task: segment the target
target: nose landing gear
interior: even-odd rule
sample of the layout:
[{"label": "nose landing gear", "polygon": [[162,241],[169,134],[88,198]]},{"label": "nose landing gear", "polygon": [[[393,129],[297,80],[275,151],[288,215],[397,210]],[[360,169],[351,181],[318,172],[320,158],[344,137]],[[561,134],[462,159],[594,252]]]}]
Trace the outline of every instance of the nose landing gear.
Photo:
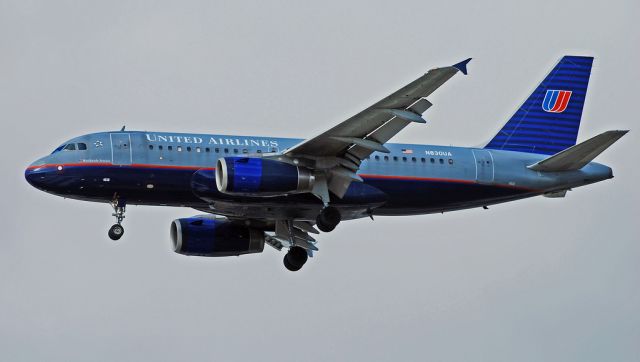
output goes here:
[{"label": "nose landing gear", "polygon": [[122,237],[124,233],[124,229],[121,224],[125,216],[124,216],[126,208],[126,203],[124,199],[120,199],[116,196],[111,204],[115,212],[111,215],[116,218],[116,223],[109,229],[108,236],[114,241],[118,240]]}]

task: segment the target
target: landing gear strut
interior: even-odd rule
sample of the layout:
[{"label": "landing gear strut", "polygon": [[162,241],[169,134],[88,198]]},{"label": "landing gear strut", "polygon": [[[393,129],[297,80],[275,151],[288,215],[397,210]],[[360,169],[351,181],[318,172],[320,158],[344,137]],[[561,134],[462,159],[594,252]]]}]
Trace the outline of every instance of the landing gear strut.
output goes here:
[{"label": "landing gear strut", "polygon": [[332,206],[328,206],[323,209],[317,217],[316,221],[316,225],[321,231],[326,232],[330,232],[334,230],[336,226],[341,222],[341,216],[339,210]]},{"label": "landing gear strut", "polygon": [[124,233],[124,229],[122,225],[121,226],[122,222],[125,217],[126,202],[124,200],[120,199],[116,196],[111,204],[115,212],[111,215],[116,218],[116,223],[109,230],[108,235],[113,241],[118,240],[122,237]]},{"label": "landing gear strut", "polygon": [[283,262],[286,268],[291,271],[297,271],[301,269],[308,259],[308,255],[306,250],[302,248],[297,246],[292,246],[289,251],[284,257]]}]

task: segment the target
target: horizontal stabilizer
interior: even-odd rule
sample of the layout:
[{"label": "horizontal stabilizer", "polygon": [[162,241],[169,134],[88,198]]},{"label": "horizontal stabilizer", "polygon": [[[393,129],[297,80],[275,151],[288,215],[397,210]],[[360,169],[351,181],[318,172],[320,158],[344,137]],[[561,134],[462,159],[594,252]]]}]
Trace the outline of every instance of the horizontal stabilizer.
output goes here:
[{"label": "horizontal stabilizer", "polygon": [[628,132],[628,130],[616,130],[605,132],[583,142],[573,146],[532,165],[527,168],[537,171],[549,172],[577,170],[585,166],[601,153],[609,147]]}]

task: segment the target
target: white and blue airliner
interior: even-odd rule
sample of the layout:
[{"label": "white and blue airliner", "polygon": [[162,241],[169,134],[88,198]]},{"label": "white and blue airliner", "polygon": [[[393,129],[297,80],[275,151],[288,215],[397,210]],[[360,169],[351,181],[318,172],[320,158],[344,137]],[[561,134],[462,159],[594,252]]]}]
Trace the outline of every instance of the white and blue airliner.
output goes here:
[{"label": "white and blue airliner", "polygon": [[298,271],[317,250],[314,234],[333,231],[341,221],[377,216],[430,214],[480,207],[537,196],[564,197],[568,190],[612,178],[612,168],[591,161],[628,131],[608,131],[576,144],[593,58],[565,55],[486,146],[477,148],[387,143],[391,138],[412,123],[426,123],[421,115],[433,105],[425,98],[458,73],[466,74],[469,59],[454,65],[434,69],[368,108],[321,134],[307,140],[248,136],[127,131],[101,132],[76,137],[65,142],[50,154],[35,161],[25,171],[26,180],[36,188],[62,197],[111,204],[116,221],[107,234],[116,241],[125,233],[122,225],[127,204],[189,207],[200,211],[203,215],[174,220],[169,229],[175,252],[186,255],[217,257],[263,252],[265,243],[279,250],[286,249],[284,264],[288,270]]}]

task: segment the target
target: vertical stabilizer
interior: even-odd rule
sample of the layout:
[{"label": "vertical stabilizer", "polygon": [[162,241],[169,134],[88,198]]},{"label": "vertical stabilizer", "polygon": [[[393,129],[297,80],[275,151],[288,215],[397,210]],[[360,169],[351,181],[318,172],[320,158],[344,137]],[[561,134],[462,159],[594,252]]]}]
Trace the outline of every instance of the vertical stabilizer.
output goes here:
[{"label": "vertical stabilizer", "polygon": [[490,149],[508,150],[551,155],[575,145],[580,123],[593,61],[593,57],[575,56],[564,56],[492,140],[484,147]]}]

